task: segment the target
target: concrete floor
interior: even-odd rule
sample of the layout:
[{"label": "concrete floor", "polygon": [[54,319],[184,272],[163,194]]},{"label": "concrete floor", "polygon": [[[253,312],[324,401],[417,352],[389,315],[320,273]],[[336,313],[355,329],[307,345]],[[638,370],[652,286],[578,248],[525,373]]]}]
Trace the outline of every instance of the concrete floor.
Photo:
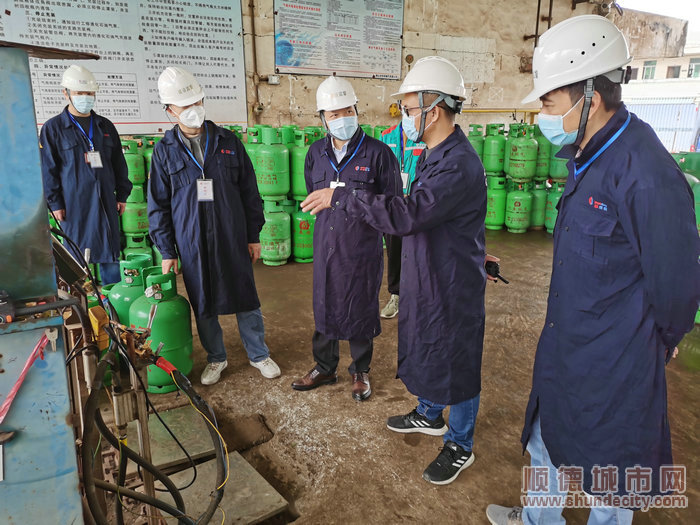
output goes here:
[{"label": "concrete floor", "polygon": [[[551,261],[551,238],[541,231],[518,235],[501,232],[487,232],[488,252],[501,258],[502,272],[512,284],[488,283],[486,298],[486,328],[482,374],[483,388],[474,444],[476,462],[451,485],[437,488],[420,478],[423,470],[439,451],[442,439],[418,434],[398,435],[385,428],[386,417],[410,411],[417,403],[395,376],[397,320],[383,320],[383,333],[376,340],[371,375],[373,394],[369,401],[357,404],[350,395],[348,343],[341,343],[340,382],[309,392],[295,392],[289,387],[292,381],[312,368],[310,341],[313,330],[312,297],[312,265],[292,264],[276,268],[256,264],[256,278],[272,355],[282,369],[282,378],[268,381],[249,366],[239,338],[234,316],[222,318],[230,365],[216,386],[199,387],[199,375],[204,365],[204,353],[195,334],[195,363],[192,378],[200,393],[213,405],[227,439],[291,504],[283,522],[297,518],[296,523],[487,523],[484,512],[488,503],[519,504],[522,466],[530,459],[522,454],[519,441],[530,385],[535,348],[544,319]],[[700,335],[697,329],[685,339],[683,355],[667,367],[670,415],[675,463],[688,466],[688,510],[655,510],[635,515],[635,524],[696,523],[700,508],[698,494],[698,423],[700,419],[698,371],[689,366],[687,356],[700,356]],[[568,523],[586,523],[586,511],[566,511]],[[157,397],[156,404],[162,407],[182,403],[172,394]],[[384,286],[379,301],[384,304],[389,295]]]}]

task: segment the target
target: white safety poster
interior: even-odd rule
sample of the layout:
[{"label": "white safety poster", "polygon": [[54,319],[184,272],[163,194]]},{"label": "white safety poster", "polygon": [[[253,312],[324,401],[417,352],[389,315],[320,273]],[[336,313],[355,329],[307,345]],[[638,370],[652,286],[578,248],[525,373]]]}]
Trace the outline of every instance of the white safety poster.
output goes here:
[{"label": "white safety poster", "polygon": [[96,99],[95,111],[113,121],[120,133],[156,133],[172,127],[158,100],[157,78],[166,66],[179,65],[189,70],[198,78],[204,89],[207,117],[221,124],[244,124],[247,118],[244,59],[240,0],[0,0],[0,40],[99,54],[100,60],[75,61],[31,59],[31,71],[37,120],[40,125],[63,109],[65,102],[60,84],[63,71],[72,63],[83,65],[93,72],[100,86]]},{"label": "white safety poster", "polygon": [[285,73],[350,76],[389,79],[399,79],[401,74],[401,57],[404,1],[400,0],[274,0],[275,26],[275,61],[277,73]]}]

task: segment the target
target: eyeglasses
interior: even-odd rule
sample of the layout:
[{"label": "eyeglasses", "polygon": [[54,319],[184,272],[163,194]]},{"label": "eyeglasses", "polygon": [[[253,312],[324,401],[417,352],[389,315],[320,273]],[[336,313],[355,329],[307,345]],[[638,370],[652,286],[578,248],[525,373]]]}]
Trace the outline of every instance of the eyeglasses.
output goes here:
[{"label": "eyeglasses", "polygon": [[401,113],[407,117],[413,117],[417,116],[417,114],[411,115],[410,112],[418,109],[418,110],[422,109],[421,106],[412,107],[408,107],[401,105],[399,105],[399,110],[400,108]]}]

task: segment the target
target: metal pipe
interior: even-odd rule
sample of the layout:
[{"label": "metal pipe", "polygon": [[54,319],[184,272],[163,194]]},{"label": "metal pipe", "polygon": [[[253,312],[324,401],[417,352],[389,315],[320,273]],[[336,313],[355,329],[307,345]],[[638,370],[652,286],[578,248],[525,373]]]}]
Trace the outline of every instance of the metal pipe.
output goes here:
[{"label": "metal pipe", "polygon": [[541,0],[538,0],[537,9],[536,21],[535,36],[535,47],[537,47],[539,38],[539,24],[540,18],[541,4]]},{"label": "metal pipe", "polygon": [[549,6],[548,23],[548,29],[551,28],[552,19],[553,3],[554,0],[550,0]]}]

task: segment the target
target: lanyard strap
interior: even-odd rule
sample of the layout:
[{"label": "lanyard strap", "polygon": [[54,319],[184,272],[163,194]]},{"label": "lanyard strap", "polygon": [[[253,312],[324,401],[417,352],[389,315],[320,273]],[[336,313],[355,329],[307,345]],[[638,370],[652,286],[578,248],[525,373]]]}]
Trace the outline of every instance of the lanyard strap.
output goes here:
[{"label": "lanyard strap", "polygon": [[[332,167],[336,174],[336,180],[339,180],[339,175],[342,170],[349,164],[358,152],[366,135],[363,131],[363,134],[355,150],[349,159],[344,163],[342,167],[336,166],[329,155],[328,157],[329,161]],[[333,141],[332,137],[330,140]]]},{"label": "lanyard strap", "polygon": [[68,111],[68,116],[88,142],[90,147],[90,151],[94,151],[94,145],[92,140],[93,136],[93,117],[91,112],[90,118],[89,135],[85,133],[82,127]]},{"label": "lanyard strap", "polygon": [[[188,147],[184,144],[179,127],[177,128],[178,134],[178,138],[183,147],[189,156],[195,164],[200,170],[202,174],[202,178],[204,178],[204,169],[202,165],[200,165],[196,158]],[[205,122],[206,139],[205,148],[203,154],[203,161],[205,161],[208,149],[209,139],[208,127]]]},{"label": "lanyard strap", "polygon": [[621,128],[609,139],[607,143],[594,154],[584,165],[579,168],[575,168],[574,173],[574,180],[592,164],[613,142],[619,137],[629,124],[631,117],[629,113],[625,122]]},{"label": "lanyard strap", "polygon": [[400,142],[400,170],[403,174],[404,170],[405,158],[404,141],[404,137],[403,132],[402,125],[400,122],[399,126]]}]

